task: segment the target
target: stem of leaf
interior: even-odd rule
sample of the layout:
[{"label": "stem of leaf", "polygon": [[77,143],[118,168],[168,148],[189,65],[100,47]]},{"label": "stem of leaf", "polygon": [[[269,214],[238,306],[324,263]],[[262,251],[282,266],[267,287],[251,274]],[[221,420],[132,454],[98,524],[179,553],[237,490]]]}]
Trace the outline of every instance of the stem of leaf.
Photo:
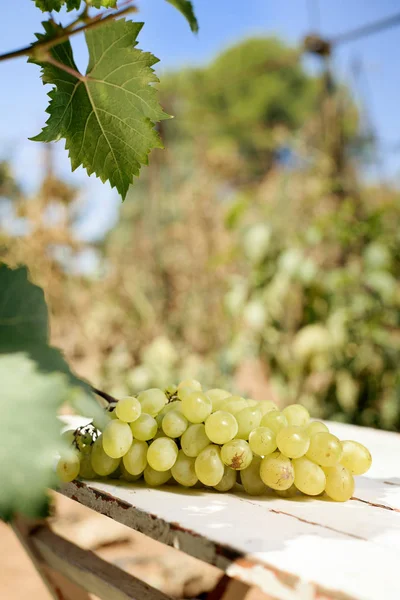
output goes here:
[{"label": "stem of leaf", "polygon": [[23,48],[0,55],[0,62],[24,56],[33,56],[39,50],[47,50],[66,41],[72,36],[93,28],[101,26],[103,23],[108,22],[122,16],[133,12],[137,12],[137,7],[133,5],[129,5],[123,9],[105,16],[104,18],[102,14],[93,17],[84,25],[68,31],[68,25],[65,29],[65,33],[46,41],[39,41]]}]

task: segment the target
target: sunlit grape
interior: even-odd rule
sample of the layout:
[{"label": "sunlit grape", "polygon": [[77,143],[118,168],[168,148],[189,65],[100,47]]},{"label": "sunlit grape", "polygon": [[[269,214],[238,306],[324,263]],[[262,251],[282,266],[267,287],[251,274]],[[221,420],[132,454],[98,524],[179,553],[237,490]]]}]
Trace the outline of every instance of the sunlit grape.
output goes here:
[{"label": "sunlit grape", "polygon": [[239,396],[230,396],[223,402],[221,406],[221,410],[228,412],[235,415],[245,408],[248,407],[248,403],[246,399]]},{"label": "sunlit grape", "polygon": [[184,433],[181,438],[181,447],[185,454],[190,457],[197,457],[200,452],[207,446],[210,444],[210,440],[206,434],[204,424],[194,424],[189,426],[187,430]]},{"label": "sunlit grape", "polygon": [[103,448],[102,434],[96,440],[93,445],[91,455],[91,463],[94,470],[98,475],[103,476],[107,476],[116,470],[120,462],[120,458],[112,458],[106,454]]},{"label": "sunlit grape", "polygon": [[129,423],[134,421],[140,416],[142,408],[140,403],[138,399],[134,397],[126,397],[119,400],[117,404],[115,409],[116,417],[122,421]]},{"label": "sunlit grape", "polygon": [[205,424],[205,432],[209,439],[214,443],[219,444],[223,444],[229,441],[235,437],[238,431],[238,423],[233,415],[225,411],[216,411],[207,418]]},{"label": "sunlit grape", "polygon": [[152,388],[141,392],[138,396],[138,400],[140,403],[142,412],[150,415],[154,417],[158,414],[167,403],[168,401],[167,397],[164,392],[160,389],[156,388]]},{"label": "sunlit grape", "polygon": [[198,391],[194,391],[182,399],[182,412],[187,419],[193,423],[200,423],[206,420],[211,413],[212,409],[212,401],[203,393]]},{"label": "sunlit grape", "polygon": [[239,412],[235,415],[238,425],[238,430],[237,434],[236,434],[238,438],[247,440],[252,430],[256,428],[260,425],[262,414],[258,407],[246,407]]},{"label": "sunlit grape", "polygon": [[214,388],[207,391],[206,394],[212,402],[212,408],[213,412],[220,410],[221,407],[224,400],[231,396],[231,394],[225,390],[217,388]]},{"label": "sunlit grape", "polygon": [[247,441],[237,438],[223,445],[221,451],[221,457],[224,464],[235,470],[241,470],[247,468],[250,464],[253,458],[253,454]]},{"label": "sunlit grape", "polygon": [[317,433],[325,432],[329,432],[328,428],[323,422],[319,421],[313,421],[306,427],[306,431],[310,437]]},{"label": "sunlit grape", "polygon": [[127,471],[122,461],[120,465],[121,474],[120,478],[128,482],[135,482],[139,480],[142,477],[143,473],[139,473],[138,475],[133,475]]},{"label": "sunlit grape", "polygon": [[148,448],[147,457],[148,464],[157,471],[167,471],[173,466],[177,458],[178,452],[178,448],[176,444],[172,439],[166,437],[162,437],[153,441]]},{"label": "sunlit grape", "polygon": [[183,451],[184,450],[179,450],[177,458],[175,463],[171,469],[171,473],[174,479],[181,485],[187,487],[191,487],[198,482],[198,478],[196,474],[195,467],[195,458],[187,456]]},{"label": "sunlit grape", "polygon": [[325,492],[332,500],[344,502],[351,498],[354,492],[354,479],[350,471],[340,464],[333,467],[325,467],[324,470],[326,478]]},{"label": "sunlit grape", "polygon": [[162,421],[165,415],[172,410],[175,410],[181,412],[181,401],[179,400],[175,400],[165,405],[155,418],[157,422],[158,427],[161,427]]},{"label": "sunlit grape", "polygon": [[282,413],[284,414],[287,419],[289,425],[292,426],[305,427],[309,423],[310,417],[309,413],[305,407],[299,404],[292,404],[283,409]]},{"label": "sunlit grape", "polygon": [[326,467],[330,467],[335,465],[340,461],[342,453],[342,447],[339,439],[333,435],[327,432],[320,432],[315,434],[311,437],[310,444],[307,454],[307,458],[320,465]]},{"label": "sunlit grape", "polygon": [[303,493],[311,496],[320,494],[324,491],[326,482],[325,474],[321,467],[305,457],[302,457],[297,459],[293,459],[292,463],[294,470],[295,477],[294,482],[296,487]]},{"label": "sunlit grape", "polygon": [[60,458],[57,464],[56,472],[59,478],[62,482],[68,482],[72,481],[79,475],[80,467],[80,462],[79,458],[77,454],[71,452],[68,456]]},{"label": "sunlit grape", "polygon": [[142,413],[137,420],[130,424],[131,431],[135,439],[142,441],[146,441],[152,439],[156,435],[157,431],[157,422],[154,417],[146,413]]},{"label": "sunlit grape", "polygon": [[279,451],[262,458],[260,465],[260,476],[265,485],[275,490],[285,490],[291,487],[294,482],[294,470],[290,459],[283,455]]},{"label": "sunlit grape", "polygon": [[298,458],[304,455],[308,450],[310,443],[310,439],[304,428],[293,426],[289,426],[281,429],[277,434],[276,439],[277,446],[281,453],[290,458]]},{"label": "sunlit grape", "polygon": [[257,427],[250,433],[249,440],[249,444],[251,449],[253,453],[260,456],[264,456],[272,453],[277,449],[276,436],[274,432],[270,429],[266,427]]},{"label": "sunlit grape", "polygon": [[169,437],[173,438],[177,438],[181,436],[186,430],[189,424],[187,418],[180,411],[172,410],[167,413],[164,417],[162,421],[162,428],[165,434]]},{"label": "sunlit grape", "polygon": [[221,459],[221,453],[220,448],[216,445],[211,444],[199,453],[195,460],[195,471],[197,476],[201,483],[208,486],[216,486],[221,480],[224,474],[224,465]]},{"label": "sunlit grape", "polygon": [[346,440],[341,442],[342,450],[342,455],[340,460],[341,464],[349,470],[353,475],[361,475],[367,472],[371,466],[372,462],[372,456],[366,447],[355,441]]},{"label": "sunlit grape", "polygon": [[147,455],[148,447],[145,441],[133,440],[130,448],[123,458],[122,461],[126,471],[132,475],[138,475],[142,473],[147,465]]},{"label": "sunlit grape", "polygon": [[273,401],[269,400],[264,400],[266,401],[262,401],[258,402],[258,405],[261,411],[262,415],[264,415],[271,411],[278,411],[278,407]]},{"label": "sunlit grape", "polygon": [[270,428],[276,435],[281,428],[288,426],[288,422],[285,416],[280,411],[272,410],[263,415],[259,426]]},{"label": "sunlit grape", "polygon": [[129,424],[123,422],[117,419],[109,422],[109,423],[104,430],[102,438],[103,442],[103,448],[106,454],[112,458],[121,458],[128,450],[133,440],[132,432]]}]

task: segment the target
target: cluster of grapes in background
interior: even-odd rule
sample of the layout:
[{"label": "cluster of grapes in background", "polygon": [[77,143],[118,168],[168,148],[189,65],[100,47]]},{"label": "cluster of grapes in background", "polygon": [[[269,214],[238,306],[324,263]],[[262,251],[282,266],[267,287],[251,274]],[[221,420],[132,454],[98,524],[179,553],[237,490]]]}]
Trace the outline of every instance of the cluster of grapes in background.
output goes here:
[{"label": "cluster of grapes in background", "polygon": [[371,467],[372,458],[367,448],[355,441],[341,441],[331,433],[323,422],[310,420],[309,412],[300,404],[292,404],[280,411],[272,401],[255,401],[232,395],[223,389],[211,389],[205,393],[197,380],[186,380],[165,390],[154,388],[143,391],[136,397],[126,397],[108,407],[109,420],[102,433],[91,426],[64,433],[73,450],[59,459],[57,472],[62,482],[67,482],[79,477],[86,479],[105,477],[117,478],[132,482],[143,478],[148,486],[159,486],[173,481],[185,487],[204,486],[226,493],[239,483],[249,495],[262,495],[273,489],[279,496],[290,497],[302,493],[311,497],[325,493],[334,501],[346,501],[354,494],[354,475],[362,475]]}]

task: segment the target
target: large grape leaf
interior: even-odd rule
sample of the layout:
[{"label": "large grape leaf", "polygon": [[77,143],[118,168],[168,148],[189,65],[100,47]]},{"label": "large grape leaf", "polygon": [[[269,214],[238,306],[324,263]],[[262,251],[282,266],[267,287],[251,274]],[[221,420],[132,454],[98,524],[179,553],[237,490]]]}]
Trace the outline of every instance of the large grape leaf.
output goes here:
[{"label": "large grape leaf", "polygon": [[[69,41],[53,47],[51,53],[53,58],[61,67],[46,62],[34,61],[42,66],[43,83],[55,86],[49,94],[51,99],[47,111],[50,115],[44,130],[33,140],[44,142],[65,138],[73,170],[82,164],[87,170],[89,175],[94,172],[103,182],[109,180],[124,199],[134,175],[138,175],[142,164],[147,164],[150,149],[163,146],[154,126],[155,122],[168,117],[159,106],[157,99],[157,90],[152,84],[158,81],[152,67],[158,60],[152,54],[143,52],[136,48],[138,34],[143,24],[120,19],[87,31],[86,40],[89,52],[89,64],[85,75],[78,73]],[[50,38],[57,34],[57,26],[52,22],[45,22],[45,34],[37,34],[39,40]],[[61,65],[66,65],[68,72],[64,71]]]},{"label": "large grape leaf", "polygon": [[196,17],[194,13],[192,2],[188,0],[167,0],[170,4],[177,8],[185,17],[189,23],[190,27],[193,32],[198,32],[199,26]]},{"label": "large grape leaf", "polygon": [[[49,345],[48,340],[48,313],[43,290],[29,281],[27,269],[23,267],[16,269],[11,269],[3,264],[0,268],[0,357],[22,352],[34,362],[40,372],[45,373],[59,372],[65,374],[72,387],[68,397],[68,402],[79,413],[94,419],[100,428],[104,422],[104,415],[102,410],[91,393],[89,385],[80,379],[71,371],[60,350]],[[2,391],[2,382],[0,387]]]},{"label": "large grape leaf", "polygon": [[0,406],[1,413],[0,426],[0,519],[9,520],[18,512],[34,517],[45,515],[47,504],[46,488],[56,484],[57,480],[54,470],[54,463],[57,450],[61,450],[60,423],[57,418],[57,410],[64,400],[68,389],[68,380],[63,374],[47,374],[39,372],[34,363],[23,352],[10,355],[0,355],[0,379],[1,383]]}]

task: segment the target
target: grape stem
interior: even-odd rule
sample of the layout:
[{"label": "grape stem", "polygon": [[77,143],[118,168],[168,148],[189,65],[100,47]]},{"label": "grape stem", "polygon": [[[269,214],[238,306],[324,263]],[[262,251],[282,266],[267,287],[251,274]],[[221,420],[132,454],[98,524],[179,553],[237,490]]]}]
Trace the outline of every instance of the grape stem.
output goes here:
[{"label": "grape stem", "polygon": [[75,24],[73,23],[65,28],[64,27],[65,33],[43,41],[39,41],[20,49],[5,53],[0,55],[0,62],[3,61],[24,56],[28,56],[33,57],[41,50],[45,51],[68,40],[72,36],[92,28],[100,26],[104,23],[126,14],[137,11],[137,6],[129,5],[121,10],[103,16],[103,14],[97,15],[88,20],[85,25],[71,29],[68,28]]},{"label": "grape stem", "polygon": [[92,391],[97,395],[99,396],[105,400],[109,403],[119,402],[118,401],[118,400],[109,394],[98,389],[92,386],[91,387]]}]

